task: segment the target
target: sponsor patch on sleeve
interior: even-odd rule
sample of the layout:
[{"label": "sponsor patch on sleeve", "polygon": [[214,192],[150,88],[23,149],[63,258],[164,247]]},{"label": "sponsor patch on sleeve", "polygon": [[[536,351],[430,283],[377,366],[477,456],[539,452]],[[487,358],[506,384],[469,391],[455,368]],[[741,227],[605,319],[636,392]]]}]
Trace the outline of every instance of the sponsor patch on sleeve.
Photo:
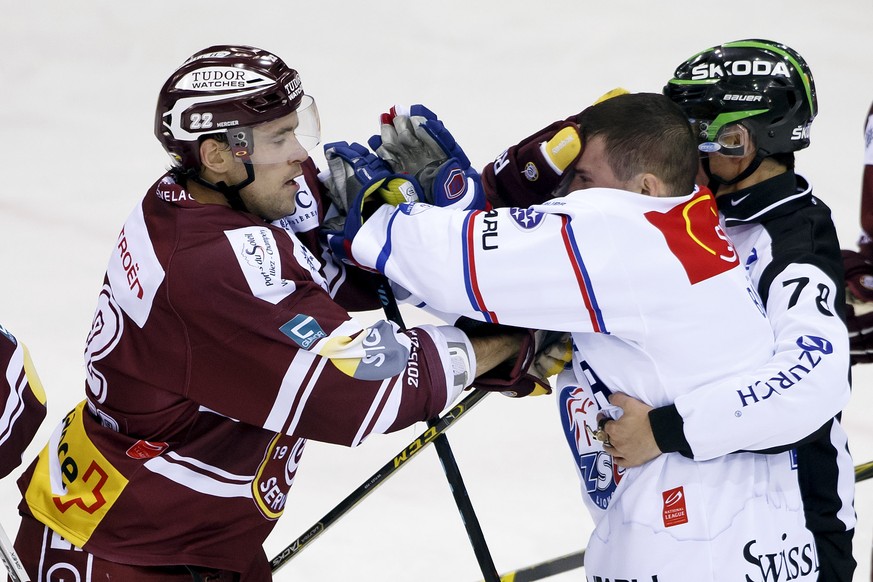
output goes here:
[{"label": "sponsor patch on sleeve", "polygon": [[254,296],[271,303],[275,305],[294,292],[296,287],[293,281],[282,279],[282,267],[279,252],[273,232],[269,228],[253,226],[233,230],[225,231],[241,270]]},{"label": "sponsor patch on sleeve", "polygon": [[327,336],[327,335],[314,318],[310,316],[302,314],[298,314],[280,327],[280,331],[287,336],[304,349],[308,350],[316,341]]}]

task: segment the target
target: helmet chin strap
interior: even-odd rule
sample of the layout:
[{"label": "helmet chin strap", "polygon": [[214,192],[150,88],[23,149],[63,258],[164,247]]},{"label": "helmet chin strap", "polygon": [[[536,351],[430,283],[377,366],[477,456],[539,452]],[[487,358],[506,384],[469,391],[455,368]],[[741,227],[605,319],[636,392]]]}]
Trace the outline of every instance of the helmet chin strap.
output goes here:
[{"label": "helmet chin strap", "polygon": [[198,174],[192,177],[195,182],[222,194],[233,209],[238,211],[249,212],[240,195],[241,190],[253,182],[255,177],[254,172],[253,165],[250,160],[245,160],[244,163],[247,177],[240,183],[233,185],[229,185],[223,181],[212,183],[204,179]]},{"label": "helmet chin strap", "polygon": [[725,185],[726,186],[735,184],[751,176],[758,168],[765,158],[759,150],[747,167],[735,177],[729,180],[721,177],[712,173],[710,169],[709,157],[702,158],[702,165],[705,173],[710,179],[708,187],[713,193],[717,192],[719,186]]}]

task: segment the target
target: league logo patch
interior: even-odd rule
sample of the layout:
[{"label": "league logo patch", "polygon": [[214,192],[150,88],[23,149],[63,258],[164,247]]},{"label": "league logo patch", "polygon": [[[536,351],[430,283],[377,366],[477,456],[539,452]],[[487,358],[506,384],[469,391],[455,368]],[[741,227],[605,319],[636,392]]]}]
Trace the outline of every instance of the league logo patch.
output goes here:
[{"label": "league logo patch", "polygon": [[167,442],[152,442],[140,439],[126,451],[126,455],[131,458],[140,460],[153,458],[162,454],[169,446]]},{"label": "league logo patch", "polygon": [[685,497],[683,486],[679,487],[662,492],[663,504],[663,522],[665,527],[671,527],[689,522],[688,520]]},{"label": "league logo patch", "polygon": [[315,342],[322,338],[327,337],[327,335],[314,318],[308,315],[298,314],[279,328],[281,332],[287,336],[304,349],[308,350]]},{"label": "league logo patch", "polygon": [[516,224],[524,230],[532,230],[541,224],[544,217],[544,214],[528,208],[510,208],[510,215]]}]

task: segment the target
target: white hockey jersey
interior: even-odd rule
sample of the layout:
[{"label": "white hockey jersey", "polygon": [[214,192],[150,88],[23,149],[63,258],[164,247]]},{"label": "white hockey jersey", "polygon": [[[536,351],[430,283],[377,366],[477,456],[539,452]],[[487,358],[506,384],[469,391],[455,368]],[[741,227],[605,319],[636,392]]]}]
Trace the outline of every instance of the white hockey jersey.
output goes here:
[{"label": "white hockey jersey", "polygon": [[[640,467],[621,471],[590,435],[610,393],[618,390],[658,408],[693,390],[715,384],[723,377],[748,375],[748,388],[720,394],[721,414],[711,417],[721,432],[741,432],[761,421],[758,403],[772,396],[751,373],[774,354],[773,331],[733,246],[720,227],[712,195],[704,190],[685,197],[653,198],[623,191],[599,188],[580,191],[538,206],[458,213],[421,204],[382,207],[363,227],[351,246],[356,261],[378,270],[438,310],[510,325],[572,332],[575,347],[572,367],[559,375],[557,394],[561,420],[580,476],[584,499],[597,524],[585,556],[588,580],[814,580],[817,567],[813,539],[805,527],[796,473],[790,455],[733,454],[696,462],[677,454],[663,455]],[[798,366],[813,367],[830,353],[826,340],[810,337]]]}]

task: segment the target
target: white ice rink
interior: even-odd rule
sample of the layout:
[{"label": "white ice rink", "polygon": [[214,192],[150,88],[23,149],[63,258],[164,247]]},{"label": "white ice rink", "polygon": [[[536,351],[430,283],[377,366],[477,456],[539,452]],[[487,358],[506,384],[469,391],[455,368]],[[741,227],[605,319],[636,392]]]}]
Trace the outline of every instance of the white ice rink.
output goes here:
[{"label": "white ice rink", "polygon": [[[713,44],[750,37],[777,39],[797,49],[810,62],[817,84],[820,112],[812,128],[813,147],[798,154],[798,165],[834,213],[843,247],[853,247],[857,235],[864,120],[873,95],[873,65],[867,58],[873,26],[873,4],[868,0],[735,0],[731,2],[624,0],[509,0],[353,1],[101,0],[2,0],[0,27],[0,133],[5,154],[0,157],[0,321],[29,345],[50,399],[49,418],[25,458],[32,459],[54,425],[83,395],[82,353],[108,256],[123,220],[168,162],[152,131],[156,92],[170,72],[194,51],[216,43],[255,44],[277,53],[301,74],[305,91],[315,96],[321,113],[323,141],[364,140],[377,130],[378,113],[394,103],[425,103],[442,117],[478,168],[508,145],[553,120],[579,110],[608,89],[621,85],[633,91],[659,91],[679,61]],[[517,401],[492,394],[448,433],[499,571],[511,570],[581,549],[591,529],[551,397]],[[431,448],[416,458],[278,573],[275,580],[311,582],[358,581],[473,582],[481,577],[435,453]],[[424,429],[422,424],[393,435],[372,437],[355,451],[311,442],[283,516],[266,544],[270,558],[288,544]],[[856,463],[873,460],[873,366],[855,368],[854,397],[844,415]],[[873,518],[873,480],[858,485],[857,581],[869,581]],[[13,536],[17,527],[15,474],[0,482],[0,523]],[[581,569],[551,579],[584,580]],[[420,320],[407,311],[407,324]]]}]

